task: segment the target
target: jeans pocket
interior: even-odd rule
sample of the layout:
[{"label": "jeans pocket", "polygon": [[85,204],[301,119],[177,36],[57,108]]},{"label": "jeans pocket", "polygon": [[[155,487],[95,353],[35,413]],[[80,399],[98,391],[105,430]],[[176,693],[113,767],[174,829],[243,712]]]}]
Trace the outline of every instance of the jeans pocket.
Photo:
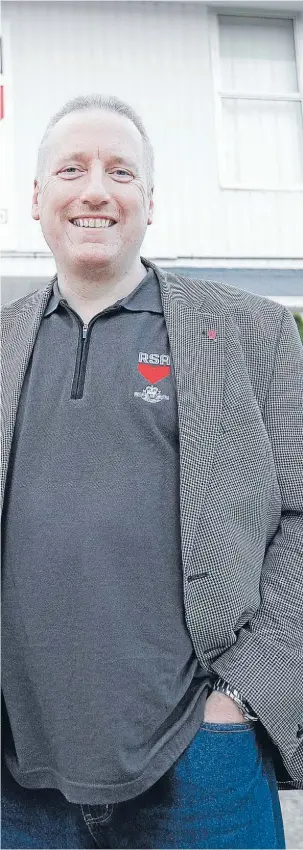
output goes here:
[{"label": "jeans pocket", "polygon": [[238,733],[250,731],[254,730],[256,723],[250,720],[241,722],[219,723],[207,722],[203,721],[200,726],[200,729],[204,731],[228,733]]},{"label": "jeans pocket", "polygon": [[240,784],[245,788],[249,786],[261,763],[261,755],[255,728],[256,724],[252,721],[229,723],[209,723],[203,721],[186,752],[186,757],[193,776],[198,777],[204,787],[212,786],[214,788],[222,790],[222,795],[227,789],[238,788]]}]

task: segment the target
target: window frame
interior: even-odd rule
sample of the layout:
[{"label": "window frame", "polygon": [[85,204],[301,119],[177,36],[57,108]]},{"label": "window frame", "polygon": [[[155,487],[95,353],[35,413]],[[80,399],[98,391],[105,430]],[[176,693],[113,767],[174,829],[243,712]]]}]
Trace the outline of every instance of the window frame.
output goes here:
[{"label": "window frame", "polygon": [[[223,146],[223,126],[222,101],[226,98],[265,101],[278,101],[297,102],[301,103],[302,121],[303,128],[303,12],[290,12],[275,10],[271,11],[265,10],[244,9],[240,7],[239,9],[218,8],[214,10],[209,8],[210,38],[210,50],[212,69],[213,91],[215,124],[217,155],[218,181],[220,189],[225,190],[244,191],[303,192],[303,183],[292,184],[284,186],[275,183],[267,184],[260,182],[259,185],[247,183],[238,183],[228,180],[225,168],[225,160]],[[285,18],[292,21],[293,25],[295,54],[298,80],[298,92],[289,94],[254,93],[221,91],[220,80],[220,66],[219,19],[222,15],[232,17],[268,18],[277,19]]]}]

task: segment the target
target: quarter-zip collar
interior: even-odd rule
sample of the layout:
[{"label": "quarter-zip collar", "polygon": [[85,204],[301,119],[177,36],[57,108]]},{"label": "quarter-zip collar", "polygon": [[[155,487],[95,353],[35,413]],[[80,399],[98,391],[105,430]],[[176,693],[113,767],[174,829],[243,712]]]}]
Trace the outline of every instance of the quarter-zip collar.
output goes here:
[{"label": "quarter-zip collar", "polygon": [[[135,312],[147,311],[155,313],[163,314],[163,309],[159,284],[156,276],[152,268],[148,268],[145,276],[133,291],[123,298],[116,301],[105,310],[109,310],[115,307],[120,306],[130,311]],[[67,300],[63,298],[59,288],[57,274],[53,279],[53,290],[47,307],[44,313],[44,318],[55,312],[60,304],[63,306],[69,306]]]}]

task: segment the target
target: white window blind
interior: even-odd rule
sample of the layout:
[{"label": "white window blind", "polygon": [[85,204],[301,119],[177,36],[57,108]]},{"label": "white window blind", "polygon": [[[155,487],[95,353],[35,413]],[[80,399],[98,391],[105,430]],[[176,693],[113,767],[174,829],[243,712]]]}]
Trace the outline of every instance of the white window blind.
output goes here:
[{"label": "white window blind", "polygon": [[293,19],[283,19],[226,15],[218,15],[219,37],[220,71],[219,80],[222,115],[221,134],[224,179],[231,185],[259,187],[290,188],[303,185],[303,124],[302,101],[303,93],[300,89],[297,70]]}]

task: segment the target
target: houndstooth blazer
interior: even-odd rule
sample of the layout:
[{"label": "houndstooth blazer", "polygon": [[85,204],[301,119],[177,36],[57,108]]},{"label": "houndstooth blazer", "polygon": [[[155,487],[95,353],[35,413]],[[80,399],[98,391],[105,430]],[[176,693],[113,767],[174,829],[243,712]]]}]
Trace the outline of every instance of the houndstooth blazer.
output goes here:
[{"label": "houndstooth blazer", "polygon": [[[196,280],[163,271],[147,260],[143,262],[157,273],[177,384],[180,452],[180,511],[185,619],[196,655],[208,670],[221,676],[241,691],[259,718],[273,756],[279,788],[303,788],[303,350],[295,321],[290,312],[279,304],[216,281]],[[20,392],[36,337],[52,288],[52,283],[4,307],[1,324],[3,342],[2,365],[2,448],[1,497],[3,501],[8,462]]]}]

